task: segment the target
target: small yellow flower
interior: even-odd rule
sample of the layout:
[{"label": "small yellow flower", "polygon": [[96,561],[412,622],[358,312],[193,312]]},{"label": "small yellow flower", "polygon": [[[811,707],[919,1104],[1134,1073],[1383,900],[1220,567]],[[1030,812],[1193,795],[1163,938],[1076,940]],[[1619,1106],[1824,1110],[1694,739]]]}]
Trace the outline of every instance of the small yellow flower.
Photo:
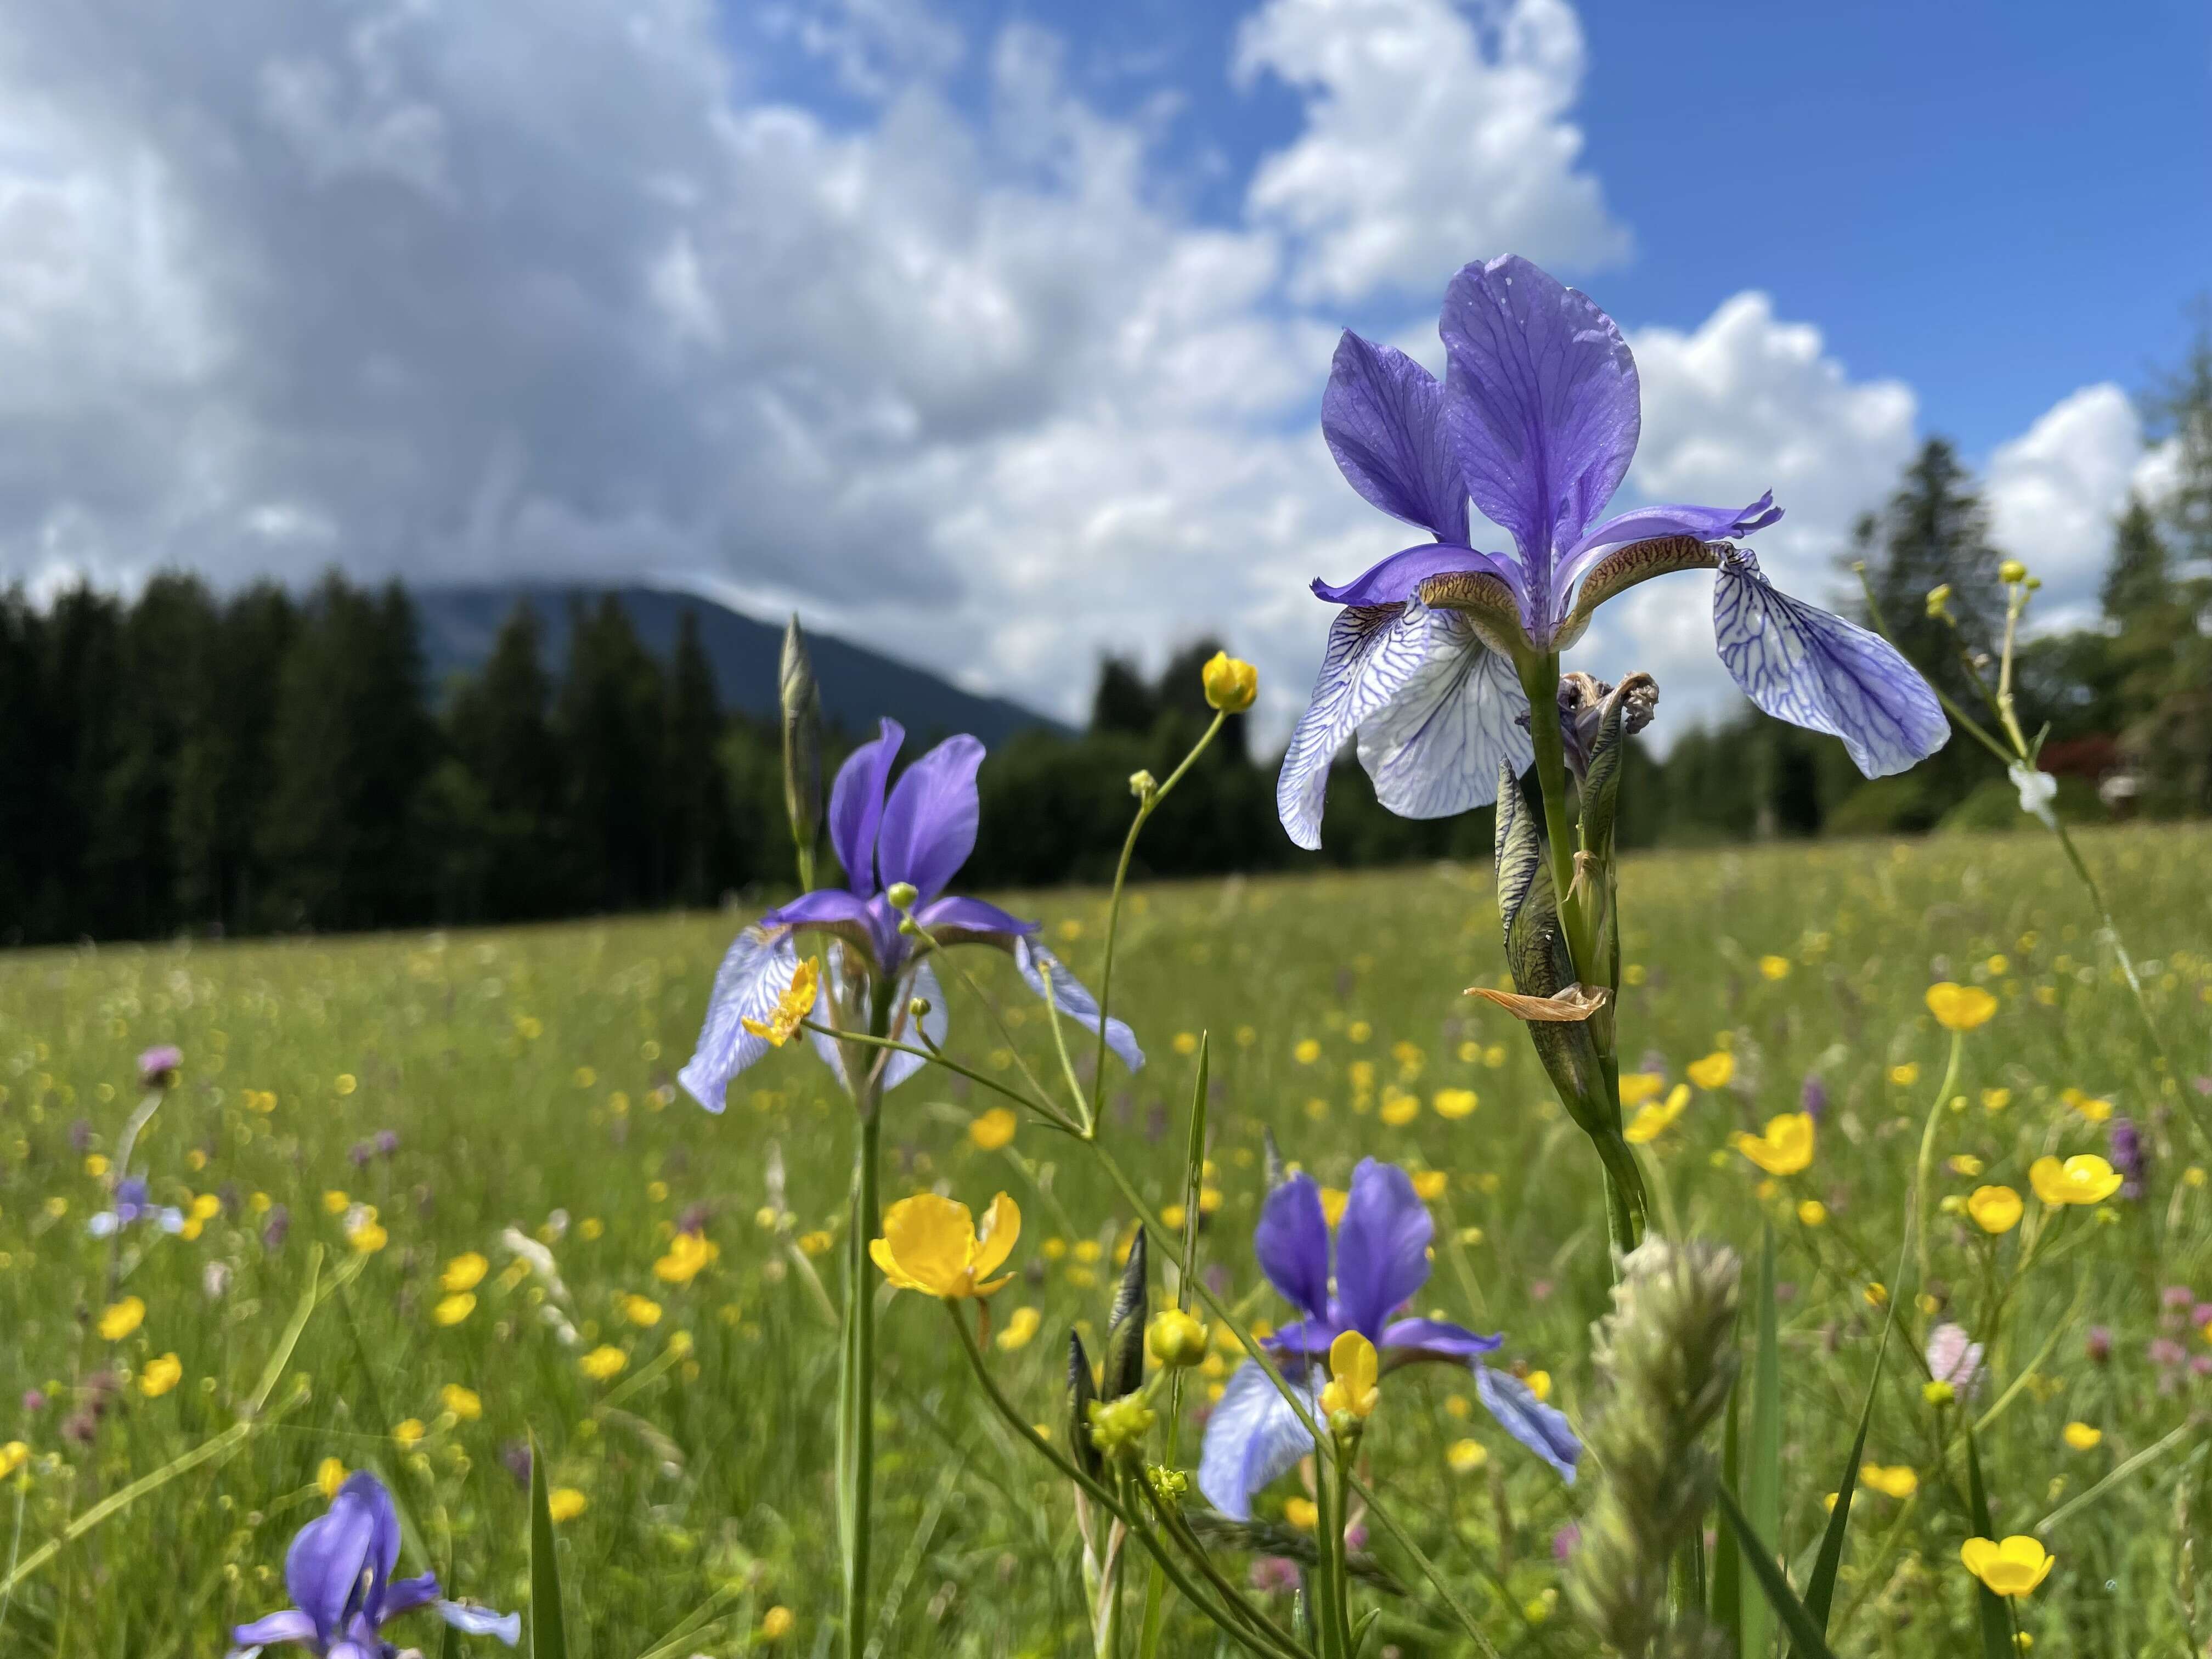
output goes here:
[{"label": "small yellow flower", "polygon": [[1862,1484],[1891,1498],[1900,1500],[1912,1497],[1917,1492],[1918,1483],[1916,1471],[1910,1466],[1883,1466],[1868,1462],[1860,1468],[1860,1480]]},{"label": "small yellow flower", "polygon": [[2008,1186],[1986,1185],[1976,1188],[1966,1199],[1966,1212],[1984,1232],[1999,1236],[2014,1227],[2021,1218],[2025,1207],[2019,1194]]},{"label": "small yellow flower", "polygon": [[1450,1121],[1463,1119],[1479,1109],[1480,1097],[1474,1090],[1462,1088],[1443,1088],[1435,1091],[1431,1098],[1432,1109],[1439,1117]]},{"label": "small yellow flower", "polygon": [[1763,977],[1771,981],[1778,981],[1786,978],[1791,970],[1791,963],[1788,957],[1769,953],[1759,957],[1759,967]]},{"label": "small yellow flower", "polygon": [[1531,1370],[1522,1379],[1533,1396],[1540,1403],[1547,1401],[1552,1392],[1553,1382],[1548,1371],[1542,1370]]},{"label": "small yellow flower", "polygon": [[2078,1095],[2070,1103],[2075,1110],[2090,1123],[2098,1124],[2105,1122],[2112,1116],[2113,1109],[2112,1103],[2106,1098]]},{"label": "small yellow flower", "polygon": [[763,1617],[759,1628],[760,1638],[769,1641],[778,1640],[789,1634],[795,1626],[795,1616],[790,1608],[781,1604],[770,1607]]},{"label": "small yellow flower", "polygon": [[334,1091],[342,1097],[352,1095],[357,1086],[356,1079],[350,1073],[341,1073],[334,1080]]},{"label": "small yellow flower", "polygon": [[808,1256],[817,1256],[827,1252],[835,1242],[832,1233],[821,1230],[813,1230],[799,1236],[796,1242],[801,1251]]},{"label": "small yellow flower", "polygon": [[1319,1515],[1317,1507],[1311,1500],[1300,1497],[1293,1497],[1286,1501],[1285,1507],[1285,1519],[1287,1524],[1300,1531],[1313,1531],[1318,1523]]},{"label": "small yellow flower", "polygon": [[169,1352],[149,1362],[138,1377],[138,1385],[143,1394],[150,1398],[161,1396],[173,1389],[182,1379],[183,1367],[176,1353]]},{"label": "small yellow flower", "polygon": [[346,1236],[349,1246],[356,1251],[365,1255],[376,1253],[383,1249],[389,1242],[388,1231],[380,1224],[374,1207],[364,1206],[364,1212],[357,1223],[348,1229]]},{"label": "small yellow flower", "polygon": [[1926,1005],[1939,1024],[1955,1033],[1971,1030],[1987,1022],[1997,1012],[1997,1000],[1984,988],[1944,981],[1929,987],[1925,996]]},{"label": "small yellow flower", "polygon": [[432,1313],[433,1322],[442,1327],[454,1326],[466,1320],[477,1306],[477,1299],[473,1293],[465,1291],[446,1296],[434,1304]]},{"label": "small yellow flower", "polygon": [[1739,1132],[1731,1141],[1738,1152],[1770,1176],[1787,1176],[1801,1172],[1814,1160],[1816,1139],[1814,1120],[1807,1113],[1780,1114],[1769,1120],[1764,1136],[1756,1137]]},{"label": "small yellow flower", "polygon": [[331,1456],[323,1460],[317,1468],[316,1481],[317,1487],[326,1500],[334,1499],[347,1476],[348,1471],[345,1465],[337,1457]]},{"label": "small yellow flower", "polygon": [[348,1194],[342,1190],[333,1189],[323,1192],[321,1202],[325,1213],[335,1216],[343,1213],[351,1203]]},{"label": "small yellow flower", "polygon": [[191,1218],[204,1223],[215,1218],[222,1212],[222,1200],[215,1194],[203,1194],[193,1197],[188,1207],[188,1213]]},{"label": "small yellow flower", "polygon": [[1379,1368],[1377,1353],[1371,1341],[1358,1331],[1346,1331],[1338,1335],[1332,1343],[1329,1356],[1331,1378],[1322,1390],[1320,1401],[1324,1415],[1345,1411],[1363,1421],[1371,1414],[1379,1400]]},{"label": "small yellow flower", "polygon": [[2012,1102],[2012,1090],[2003,1087],[1986,1087],[1980,1091],[1980,1102],[1986,1113],[1996,1114],[2005,1110]]},{"label": "small yellow flower", "polygon": [[988,1296],[1012,1277],[990,1278],[1006,1261],[1020,1233],[1018,1206],[1004,1192],[996,1195],[985,1214],[980,1233],[967,1205],[925,1192],[896,1202],[883,1215],[883,1236],[870,1243],[870,1256],[894,1285],[945,1298]]},{"label": "small yellow flower", "polygon": [[126,1297],[106,1308],[98,1322],[97,1329],[102,1339],[112,1342],[122,1340],[138,1329],[143,1322],[146,1310],[143,1301],[135,1295]]},{"label": "small yellow flower", "polygon": [[481,1398],[476,1392],[462,1385],[449,1382],[441,1389],[440,1401],[443,1408],[462,1422],[479,1420],[483,1413]]},{"label": "small yellow flower", "polygon": [[87,1155],[83,1161],[83,1170],[86,1176],[95,1179],[106,1175],[110,1166],[108,1159],[101,1153],[94,1152]]},{"label": "small yellow flower", "polygon": [[1299,1040],[1295,1045],[1292,1052],[1294,1060],[1300,1065],[1311,1065],[1318,1062],[1322,1052],[1322,1045],[1317,1039],[1309,1037]]},{"label": "small yellow flower", "polygon": [[572,1487],[554,1487],[546,1493],[548,1511],[550,1519],[556,1524],[572,1520],[583,1514],[587,1507],[587,1497],[580,1491]]},{"label": "small yellow flower", "polygon": [[1196,1053],[1199,1042],[1197,1034],[1188,1031],[1176,1033],[1170,1043],[1174,1052],[1179,1055],[1188,1056]]},{"label": "small yellow flower", "polygon": [[392,1431],[392,1437],[402,1450],[411,1450],[425,1438],[428,1431],[425,1425],[418,1419],[410,1418],[397,1425]]},{"label": "small yellow flower", "polygon": [[1878,1281],[1869,1283],[1863,1291],[1863,1299],[1869,1307],[1881,1307],[1886,1305],[1890,1298],[1887,1286]]},{"label": "small yellow flower", "polygon": [[1655,1100],[1665,1091],[1666,1080],[1663,1073],[1654,1072],[1623,1073],[1619,1079],[1620,1097],[1624,1109],[1632,1109],[1650,1101]]},{"label": "small yellow flower", "polygon": [[1828,1218],[1828,1212],[1826,1206],[1818,1200],[1807,1199],[1799,1203],[1796,1212],[1801,1224],[1809,1228],[1817,1228],[1825,1224]]},{"label": "small yellow flower", "polygon": [[680,1231],[670,1241],[667,1252],[654,1262],[653,1275],[666,1284],[686,1285],[719,1255],[719,1247],[698,1233]]},{"label": "small yellow flower", "polygon": [[1157,1316],[1147,1332],[1147,1346],[1156,1359],[1168,1368],[1181,1369],[1198,1365],[1206,1359],[1210,1337],[1209,1328],[1185,1310],[1170,1307]]},{"label": "small yellow flower", "polygon": [[[1179,1203],[1171,1203],[1161,1206],[1160,1216],[1163,1225],[1170,1230],[1180,1230],[1183,1225],[1187,1217],[1186,1206]],[[1048,1240],[1045,1253],[1057,1260],[1057,1254],[1049,1248],[1055,1241]]]},{"label": "small yellow flower", "polygon": [[809,957],[796,967],[791,984],[782,992],[765,1024],[743,1016],[739,1023],[746,1031],[781,1048],[798,1030],[803,1019],[813,1011],[818,994],[821,965],[819,957]]},{"label": "small yellow flower", "polygon": [[2015,1534],[2000,1542],[1982,1537],[1971,1537],[1961,1546],[1960,1559],[1968,1571],[1995,1595],[2006,1597],[2025,1596],[2042,1583],[2056,1563],[2042,1544],[2031,1535]]},{"label": "small yellow flower", "polygon": [[1972,1154],[1957,1154],[1947,1159],[1947,1166],[1954,1174],[1970,1178],[1980,1175],[1984,1166],[1982,1159]]},{"label": "small yellow flower", "polygon": [[1202,668],[1202,683],[1208,706],[1225,714],[1239,714],[1249,708],[1256,697],[1257,673],[1254,664],[1231,657],[1224,652],[1217,652]]},{"label": "small yellow flower", "polygon": [[1449,1447],[1447,1453],[1448,1465],[1454,1473],[1462,1474],[1470,1474],[1483,1468],[1488,1461],[1488,1453],[1482,1443],[1472,1438],[1461,1438]]},{"label": "small yellow flower", "polygon": [[1735,1077],[1735,1061],[1732,1054],[1725,1050],[1717,1050],[1689,1064],[1685,1069],[1689,1079],[1698,1086],[1709,1091],[1717,1091],[1726,1086]]},{"label": "small yellow flower", "polygon": [[0,1444],[0,1480],[12,1476],[27,1462],[30,1455],[30,1449],[26,1443],[18,1440]]},{"label": "small yellow flower", "polygon": [[1389,1127],[1402,1127],[1413,1121],[1419,1114],[1420,1104],[1418,1096],[1395,1089],[1387,1091],[1379,1115],[1382,1121]]},{"label": "small yellow flower", "polygon": [[1654,1140],[1679,1119],[1692,1098],[1692,1092],[1686,1083],[1674,1085],[1663,1103],[1655,1102],[1639,1105],[1624,1131],[1625,1138],[1632,1144],[1647,1144]]},{"label": "small yellow flower", "polygon": [[459,1292],[473,1290],[484,1278],[489,1267],[488,1261],[483,1255],[472,1251],[453,1257],[441,1273],[441,1287],[448,1292]]},{"label": "small yellow flower", "polygon": [[663,1315],[663,1309],[659,1304],[641,1295],[629,1293],[620,1297],[617,1305],[622,1316],[631,1324],[643,1328],[649,1328],[659,1323]]},{"label": "small yellow flower", "polygon": [[994,1106],[970,1120],[968,1133],[972,1145],[980,1151],[988,1152],[1001,1149],[1014,1140],[1018,1127],[1018,1118],[1010,1109]]},{"label": "small yellow flower", "polygon": [[1445,1170],[1425,1170],[1413,1172],[1411,1178],[1413,1187],[1417,1195],[1425,1201],[1433,1201],[1443,1196],[1447,1189],[1449,1178]]},{"label": "small yellow flower", "polygon": [[1922,1388],[1923,1400],[1932,1407],[1941,1407],[1954,1403],[1957,1395],[1953,1384],[1947,1381],[1937,1379],[1924,1383]]},{"label": "small yellow flower", "polygon": [[2030,1182],[2037,1196],[2045,1204],[2056,1206],[2069,1205],[2094,1206],[2111,1197],[2122,1186],[2124,1178],[2103,1157],[2083,1153],[2061,1160],[2050,1155],[2038,1159],[2030,1166]]},{"label": "small yellow flower", "polygon": [[1034,1338],[1041,1326],[1041,1314],[1036,1307],[1024,1306],[1016,1310],[995,1338],[996,1346],[1003,1351],[1012,1352],[1025,1346]]},{"label": "small yellow flower", "polygon": [[1348,1202],[1349,1194],[1346,1190],[1324,1187],[1319,1191],[1325,1222],[1332,1229],[1339,1224]]},{"label": "small yellow flower", "polygon": [[629,1362],[627,1354],[620,1348],[609,1345],[602,1345],[580,1358],[579,1367],[585,1376],[595,1381],[609,1381],[625,1369]]},{"label": "small yellow flower", "polygon": [[2076,1451],[2085,1451],[2095,1449],[2101,1442],[2103,1435],[2100,1430],[2085,1422],[2075,1420],[2068,1423],[2063,1431],[2063,1438],[2067,1446]]},{"label": "small yellow flower", "polygon": [[1917,1081],[1920,1074],[1920,1067],[1917,1062],[1905,1062],[1892,1066],[1887,1074],[1889,1081],[1896,1087],[1911,1087]]}]

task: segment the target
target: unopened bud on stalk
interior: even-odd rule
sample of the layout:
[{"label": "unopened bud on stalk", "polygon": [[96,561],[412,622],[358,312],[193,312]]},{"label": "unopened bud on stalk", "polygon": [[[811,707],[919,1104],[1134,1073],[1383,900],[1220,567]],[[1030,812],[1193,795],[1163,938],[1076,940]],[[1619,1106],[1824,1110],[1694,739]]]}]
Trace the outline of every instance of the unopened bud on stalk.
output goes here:
[{"label": "unopened bud on stalk", "polygon": [[822,714],[817,683],[798,617],[794,613],[787,626],[781,652],[780,687],[787,808],[794,843],[799,852],[803,874],[810,876],[823,817],[823,787],[821,755]]},{"label": "unopened bud on stalk", "polygon": [[1202,1364],[1206,1356],[1209,1336],[1207,1328],[1186,1310],[1171,1307],[1160,1314],[1153,1322],[1147,1337],[1147,1346],[1155,1358],[1170,1369],[1184,1369]]},{"label": "unopened bud on stalk", "polygon": [[908,1006],[908,1012],[910,1018],[918,1024],[932,1012],[932,1005],[928,999],[917,996],[910,1000]]},{"label": "unopened bud on stalk", "polygon": [[1225,652],[1218,652],[1202,668],[1202,682],[1206,701],[1211,708],[1225,714],[1240,714],[1250,708],[1256,696],[1257,669],[1249,662],[1230,657]]},{"label": "unopened bud on stalk", "polygon": [[1158,781],[1148,769],[1140,769],[1130,775],[1129,788],[1132,795],[1141,801],[1149,799],[1158,793]]},{"label": "unopened bud on stalk", "polygon": [[910,910],[918,898],[918,890],[911,884],[902,881],[892,883],[885,890],[885,897],[893,908],[902,913]]},{"label": "unopened bud on stalk", "polygon": [[2024,563],[2016,559],[2007,559],[2001,563],[1998,573],[2001,581],[2008,586],[2027,580],[2027,572]]},{"label": "unopened bud on stalk", "polygon": [[1925,601],[1926,615],[1932,619],[1951,622],[1955,620],[1948,607],[1954,591],[1949,584],[1941,584],[1928,591]]},{"label": "unopened bud on stalk", "polygon": [[1139,1395],[1131,1395],[1118,1399],[1091,1401],[1087,1407],[1090,1441],[1097,1452],[1108,1461],[1133,1461],[1139,1455],[1146,1438],[1157,1420],[1156,1414]]}]

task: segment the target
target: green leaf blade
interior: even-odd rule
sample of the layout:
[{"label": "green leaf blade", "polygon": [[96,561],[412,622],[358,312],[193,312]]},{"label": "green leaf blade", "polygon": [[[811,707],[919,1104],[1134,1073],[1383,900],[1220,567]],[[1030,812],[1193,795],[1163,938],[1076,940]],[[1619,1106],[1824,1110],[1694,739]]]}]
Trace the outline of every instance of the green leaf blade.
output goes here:
[{"label": "green leaf blade", "polygon": [[530,1531],[530,1659],[568,1659],[560,1578],[544,1454],[533,1434],[531,1437]]}]

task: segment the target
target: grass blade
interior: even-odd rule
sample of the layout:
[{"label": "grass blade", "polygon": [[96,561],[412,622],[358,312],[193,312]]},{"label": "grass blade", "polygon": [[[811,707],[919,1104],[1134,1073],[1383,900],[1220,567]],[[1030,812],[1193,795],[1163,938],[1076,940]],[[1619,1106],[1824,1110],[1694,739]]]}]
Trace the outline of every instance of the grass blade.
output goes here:
[{"label": "grass blade", "polygon": [[[1749,1443],[1747,1450],[1747,1514],[1759,1536],[1776,1545],[1780,1538],[1781,1486],[1781,1400],[1774,1237],[1771,1224],[1764,1231],[1757,1300],[1758,1316]],[[1775,1628],[1774,1612],[1768,1597],[1747,1581],[1740,1587],[1742,1598],[1741,1652],[1747,1659],[1765,1659],[1771,1650]]]},{"label": "grass blade", "polygon": [[568,1659],[561,1587],[543,1449],[531,1435],[530,1528],[530,1659]]},{"label": "grass blade", "polygon": [[[1735,1534],[1723,1525],[1718,1530],[1711,1577],[1712,1623],[1723,1638],[1731,1654],[1741,1653],[1742,1606],[1741,1552]],[[1731,1390],[1726,1410],[1723,1451],[1723,1482],[1725,1488],[1732,1491],[1740,1480],[1740,1388]]]},{"label": "grass blade", "polygon": [[1765,1609],[1786,1629],[1801,1659],[1835,1659],[1821,1630],[1790,1587],[1779,1565],[1774,1545],[1758,1532],[1729,1486],[1723,1484],[1717,1495],[1726,1533],[1736,1540],[1741,1555],[1749,1566],[1749,1578],[1758,1585]]},{"label": "grass blade", "polygon": [[[2013,1659],[2015,1653],[2010,1616],[2003,1600],[1977,1581],[1977,1613],[1984,1659]],[[1995,1539],[1997,1535],[1990,1517],[1975,1437],[1970,1425],[1966,1427],[1971,1516],[1977,1536]]]}]

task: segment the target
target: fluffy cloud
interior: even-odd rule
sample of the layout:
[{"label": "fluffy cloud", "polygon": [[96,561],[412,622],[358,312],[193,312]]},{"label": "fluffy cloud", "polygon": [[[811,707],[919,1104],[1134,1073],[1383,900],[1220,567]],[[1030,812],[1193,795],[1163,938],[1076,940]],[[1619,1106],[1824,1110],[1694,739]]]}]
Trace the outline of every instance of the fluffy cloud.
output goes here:
[{"label": "fluffy cloud", "polygon": [[1492,0],[1468,9],[1449,0],[1270,0],[1240,31],[1237,76],[1277,75],[1306,96],[1306,130],[1291,145],[1266,159],[1251,182],[1248,199],[1257,219],[1285,227],[1298,245],[1291,289],[1301,299],[1352,301],[1387,288],[1429,294],[1475,250],[1515,250],[1540,263],[1588,267],[1625,257],[1630,237],[1608,213],[1598,179],[1577,167],[1583,137],[1567,117],[1577,97],[1585,61],[1581,23],[1565,0]]}]

